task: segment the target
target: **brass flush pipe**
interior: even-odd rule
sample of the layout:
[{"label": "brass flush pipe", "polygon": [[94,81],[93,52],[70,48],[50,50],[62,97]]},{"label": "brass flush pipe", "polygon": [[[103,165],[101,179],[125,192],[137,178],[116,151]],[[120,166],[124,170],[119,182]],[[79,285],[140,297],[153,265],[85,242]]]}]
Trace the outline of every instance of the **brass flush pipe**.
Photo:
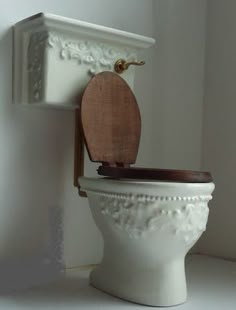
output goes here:
[{"label": "brass flush pipe", "polygon": [[145,64],[145,62],[143,61],[131,61],[129,62],[123,59],[118,59],[115,63],[114,65],[114,69],[116,73],[121,74],[126,70],[128,69],[130,65],[132,65],[141,66]]},{"label": "brass flush pipe", "polygon": [[78,188],[79,196],[83,197],[87,197],[87,196],[86,192],[82,191],[81,190],[80,185],[78,179],[80,176],[84,176],[84,140],[81,123],[80,114],[80,108],[76,108],[75,111],[75,125],[74,146],[74,186]]}]

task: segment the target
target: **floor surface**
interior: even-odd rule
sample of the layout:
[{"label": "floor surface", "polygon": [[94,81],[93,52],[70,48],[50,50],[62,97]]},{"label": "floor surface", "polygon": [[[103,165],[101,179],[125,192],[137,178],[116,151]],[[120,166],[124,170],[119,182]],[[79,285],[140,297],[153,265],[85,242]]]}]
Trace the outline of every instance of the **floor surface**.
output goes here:
[{"label": "floor surface", "polygon": [[[12,310],[41,309],[45,310],[62,309],[68,310],[72,309],[93,310],[91,309],[102,310],[123,310],[130,309],[134,310],[153,309],[153,307],[143,306],[137,304],[133,304],[105,294],[88,285],[88,271],[71,271],[67,273],[66,278],[59,281],[43,287],[38,287],[22,292],[6,294],[0,296],[0,310]],[[231,262],[206,256],[192,255],[186,259],[186,268],[188,287],[188,301],[184,304],[169,309],[190,310],[236,310],[236,262]]]}]

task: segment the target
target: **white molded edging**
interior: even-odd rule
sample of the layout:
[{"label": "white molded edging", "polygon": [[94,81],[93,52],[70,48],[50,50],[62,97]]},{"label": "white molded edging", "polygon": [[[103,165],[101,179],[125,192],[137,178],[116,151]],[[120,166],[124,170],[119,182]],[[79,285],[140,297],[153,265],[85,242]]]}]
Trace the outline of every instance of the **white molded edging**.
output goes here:
[{"label": "white molded edging", "polygon": [[[19,104],[27,104],[56,107],[75,107],[77,99],[92,76],[102,71],[113,71],[113,66],[117,59],[122,58],[128,61],[138,60],[137,54],[140,49],[149,47],[155,43],[154,39],[127,32],[50,14],[40,13],[17,23],[14,27],[13,68],[13,102]],[[122,76],[132,88],[134,79],[134,68],[131,67],[128,71],[122,74]]]}]

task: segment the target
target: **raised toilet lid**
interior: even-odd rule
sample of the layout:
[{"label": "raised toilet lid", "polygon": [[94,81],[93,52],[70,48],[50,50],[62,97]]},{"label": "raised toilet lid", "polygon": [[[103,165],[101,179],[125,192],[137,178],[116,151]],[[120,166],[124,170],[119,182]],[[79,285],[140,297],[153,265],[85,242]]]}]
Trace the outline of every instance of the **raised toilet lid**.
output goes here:
[{"label": "raised toilet lid", "polygon": [[89,155],[91,161],[103,163],[98,170],[98,174],[115,178],[145,179],[150,180],[156,180],[180,182],[211,182],[212,178],[210,172],[204,172],[180,170],[172,170],[129,167],[130,165],[135,163],[138,151],[141,132],[141,120],[139,108],[135,97],[132,91],[126,82],[117,74],[110,72],[103,72],[94,76],[87,85],[84,92],[81,103],[81,121],[86,145]]},{"label": "raised toilet lid", "polygon": [[81,119],[86,145],[91,161],[106,163],[110,165],[125,164],[127,165],[135,163],[138,151],[141,131],[141,119],[139,109],[134,94],[124,80],[116,74],[109,72],[102,72],[93,77],[88,84],[83,94],[81,106]]}]

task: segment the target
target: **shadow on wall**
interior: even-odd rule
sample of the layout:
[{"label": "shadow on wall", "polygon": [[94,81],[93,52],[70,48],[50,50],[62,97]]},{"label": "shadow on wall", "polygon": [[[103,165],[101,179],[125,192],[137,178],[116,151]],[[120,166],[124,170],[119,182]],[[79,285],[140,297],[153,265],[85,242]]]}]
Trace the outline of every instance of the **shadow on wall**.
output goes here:
[{"label": "shadow on wall", "polygon": [[55,207],[49,209],[49,227],[51,227],[49,235],[49,241],[47,247],[45,244],[45,251],[41,251],[38,255],[32,255],[28,257],[18,257],[5,259],[0,259],[0,293],[10,292],[11,291],[28,288],[33,286],[47,283],[56,279],[64,274],[63,249],[63,233],[62,220],[63,216],[62,212],[62,208]]},{"label": "shadow on wall", "polygon": [[0,151],[0,275],[0,290],[12,289],[29,286],[52,278],[59,274],[63,266],[62,257],[62,244],[63,238],[62,217],[64,177],[64,169],[66,153],[73,142],[73,112],[42,110],[35,108],[12,105],[12,30],[0,36]]}]

